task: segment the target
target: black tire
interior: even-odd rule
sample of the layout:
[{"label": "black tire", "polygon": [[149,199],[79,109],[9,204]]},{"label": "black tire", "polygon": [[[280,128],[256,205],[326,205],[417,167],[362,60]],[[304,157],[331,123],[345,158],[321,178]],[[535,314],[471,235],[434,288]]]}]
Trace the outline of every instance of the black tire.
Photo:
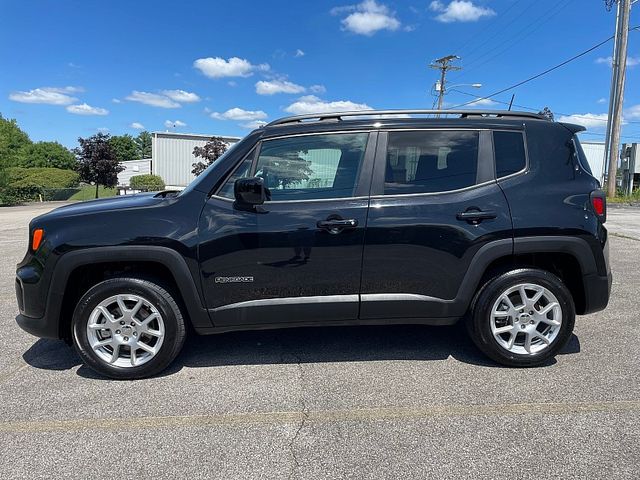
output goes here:
[{"label": "black tire", "polygon": [[[116,278],[104,281],[94,286],[84,294],[76,306],[73,316],[72,323],[73,343],[76,350],[86,365],[98,373],[114,379],[123,380],[146,378],[157,374],[166,368],[175,358],[183,346],[186,334],[185,323],[180,308],[170,293],[154,282],[137,278]],[[87,333],[87,323],[90,318],[91,312],[103,301],[113,295],[132,294],[142,297],[152,304],[161,315],[164,323],[164,337],[159,350],[150,360],[140,365],[124,367],[110,364],[98,356],[90,345]]]},{"label": "black tire", "polygon": [[[537,269],[526,268],[509,271],[494,278],[485,283],[480,289],[472,302],[470,315],[467,321],[467,330],[472,340],[481,351],[493,360],[503,365],[511,367],[533,367],[545,364],[559,352],[566,344],[570,338],[575,324],[575,308],[572,296],[562,280],[550,272]],[[509,288],[522,283],[530,283],[539,285],[549,290],[557,299],[562,312],[562,322],[558,334],[549,346],[538,353],[524,354],[513,353],[501,346],[495,338],[491,330],[491,310],[501,294]]]}]

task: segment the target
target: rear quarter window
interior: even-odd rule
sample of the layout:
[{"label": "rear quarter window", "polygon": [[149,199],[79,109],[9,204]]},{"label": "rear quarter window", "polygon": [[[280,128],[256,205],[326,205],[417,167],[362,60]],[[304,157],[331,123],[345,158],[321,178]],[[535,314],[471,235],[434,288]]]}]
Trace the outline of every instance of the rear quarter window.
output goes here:
[{"label": "rear quarter window", "polygon": [[521,132],[501,131],[494,131],[493,134],[496,171],[496,177],[501,178],[518,172],[524,169],[526,165],[526,157],[524,145],[524,137]]}]

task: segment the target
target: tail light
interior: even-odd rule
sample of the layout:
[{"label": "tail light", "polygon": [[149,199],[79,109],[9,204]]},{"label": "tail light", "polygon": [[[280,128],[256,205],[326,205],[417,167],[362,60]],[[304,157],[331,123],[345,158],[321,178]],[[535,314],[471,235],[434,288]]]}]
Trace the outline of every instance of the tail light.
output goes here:
[{"label": "tail light", "polygon": [[590,195],[590,201],[592,210],[603,224],[606,220],[606,194],[601,190],[593,190]]}]

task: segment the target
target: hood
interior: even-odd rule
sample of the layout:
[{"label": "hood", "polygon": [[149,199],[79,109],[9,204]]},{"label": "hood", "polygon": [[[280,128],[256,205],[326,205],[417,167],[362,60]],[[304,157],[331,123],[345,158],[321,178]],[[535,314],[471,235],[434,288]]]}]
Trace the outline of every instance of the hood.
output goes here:
[{"label": "hood", "polygon": [[49,212],[38,217],[33,220],[45,220],[63,217],[82,215],[118,210],[148,207],[165,203],[170,199],[160,195],[156,192],[149,192],[130,195],[125,195],[75,203],[57,208]]}]

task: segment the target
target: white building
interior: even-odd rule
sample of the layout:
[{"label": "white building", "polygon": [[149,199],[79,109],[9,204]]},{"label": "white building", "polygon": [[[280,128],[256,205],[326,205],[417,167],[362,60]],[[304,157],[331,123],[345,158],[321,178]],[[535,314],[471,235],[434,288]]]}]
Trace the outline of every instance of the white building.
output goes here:
[{"label": "white building", "polygon": [[[182,188],[189,184],[194,177],[191,172],[192,164],[200,160],[193,155],[194,146],[203,146],[216,135],[186,134],[173,132],[152,132],[152,146],[151,173],[162,178],[168,188]],[[230,146],[240,140],[240,137],[218,136]]]},{"label": "white building", "polygon": [[603,170],[605,147],[603,142],[586,141],[581,139],[579,144],[581,144],[590,166],[594,177],[602,182],[603,173],[604,169]]},{"label": "white building", "polygon": [[133,176],[148,174],[152,171],[150,169],[151,163],[151,159],[147,159],[133,160],[129,161],[121,162],[121,164],[124,168],[124,170],[118,174],[118,186],[122,186],[127,187],[130,185],[130,178]]}]

